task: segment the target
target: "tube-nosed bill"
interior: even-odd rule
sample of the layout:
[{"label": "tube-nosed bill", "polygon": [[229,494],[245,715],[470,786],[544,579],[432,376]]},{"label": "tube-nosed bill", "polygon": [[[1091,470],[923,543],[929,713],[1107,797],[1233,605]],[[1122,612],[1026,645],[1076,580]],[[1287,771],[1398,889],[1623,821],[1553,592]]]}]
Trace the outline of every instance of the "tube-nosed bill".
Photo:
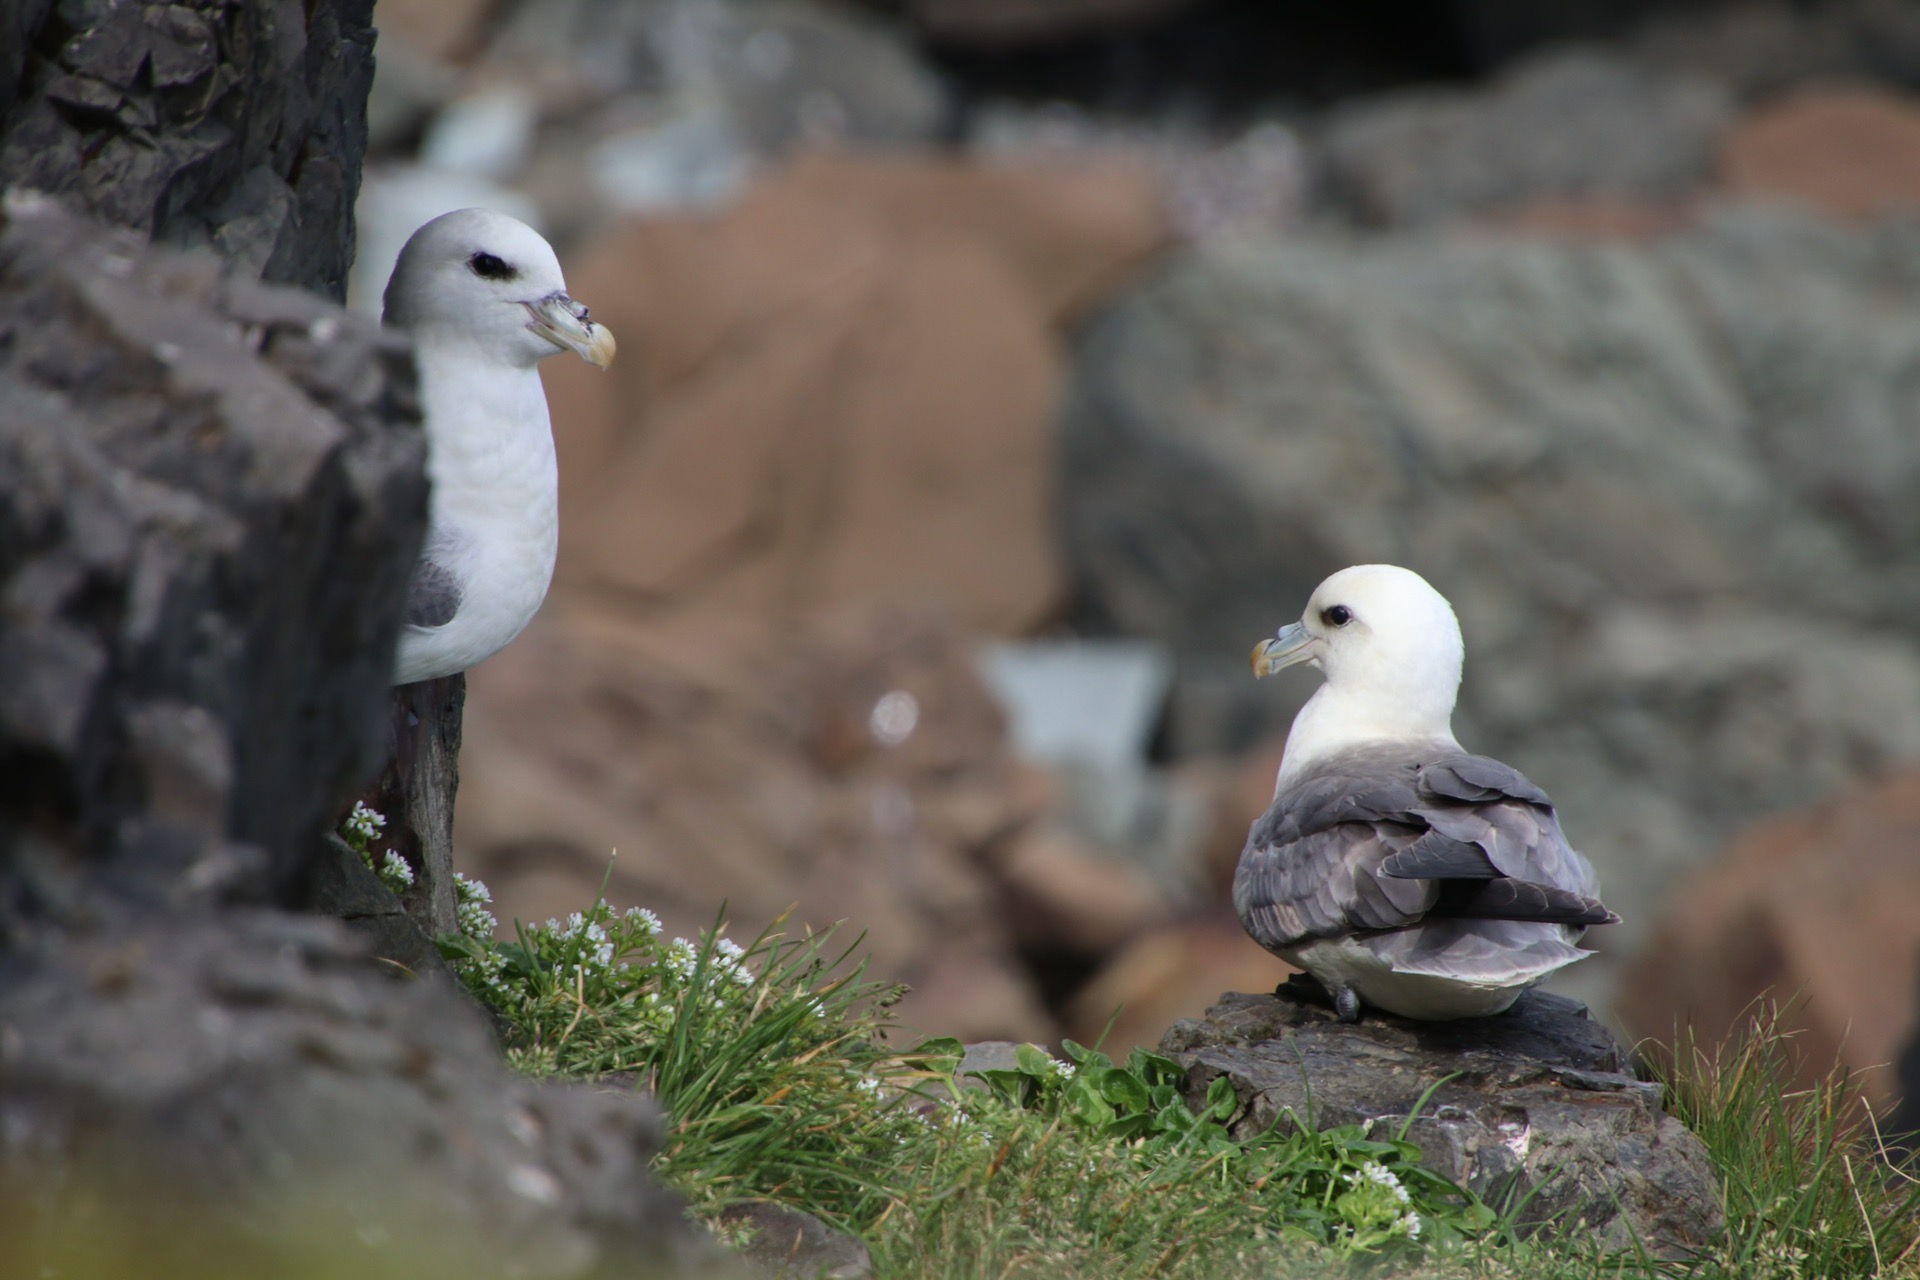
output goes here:
[{"label": "tube-nosed bill", "polygon": [[1254,646],[1251,655],[1251,667],[1256,678],[1263,678],[1287,667],[1310,660],[1316,656],[1313,647],[1317,639],[1302,623],[1296,622],[1282,627],[1275,637],[1263,640]]},{"label": "tube-nosed bill", "polygon": [[616,349],[615,339],[606,327],[592,321],[588,308],[564,293],[554,293],[536,302],[523,303],[531,317],[528,327],[560,348],[573,351],[586,361],[604,370],[613,362]]}]

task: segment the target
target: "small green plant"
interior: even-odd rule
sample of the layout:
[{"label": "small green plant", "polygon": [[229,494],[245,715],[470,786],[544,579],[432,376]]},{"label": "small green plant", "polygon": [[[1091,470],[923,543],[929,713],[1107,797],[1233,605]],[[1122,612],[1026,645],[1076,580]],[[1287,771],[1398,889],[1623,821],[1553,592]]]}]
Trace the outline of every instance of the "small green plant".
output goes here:
[{"label": "small green plant", "polygon": [[1216,1076],[1197,1110],[1184,1101],[1187,1068],[1163,1055],[1136,1048],[1122,1066],[1107,1055],[1067,1039],[1064,1062],[1029,1044],[1016,1048],[1016,1067],[979,1072],[997,1100],[1072,1126],[1094,1137],[1121,1144],[1144,1171],[1175,1160],[1217,1161],[1222,1179],[1243,1183],[1266,1211],[1261,1226],[1283,1238],[1321,1244],[1343,1255],[1414,1253],[1421,1244],[1453,1247],[1495,1225],[1496,1215],[1473,1195],[1419,1164],[1419,1149],[1405,1138],[1411,1116],[1390,1139],[1375,1138],[1369,1126],[1344,1126],[1316,1132],[1310,1123],[1277,1128],[1241,1140],[1229,1128],[1239,1107],[1230,1079]]},{"label": "small green plant", "polygon": [[[1235,1139],[1231,1086],[1218,1080],[1197,1112],[1180,1095],[1186,1071],[1172,1059],[1138,1050],[1123,1064],[1071,1042],[1064,1062],[1024,1045],[1015,1070],[987,1073],[987,1090],[958,1087],[959,1043],[931,1040],[904,1052],[887,1049],[887,1008],[905,989],[866,981],[851,948],[829,949],[830,934],[785,938],[776,926],[742,947],[718,923],[695,940],[669,937],[649,910],[616,911],[603,900],[563,921],[516,926],[513,941],[498,940],[484,885],[459,881],[461,931],[439,943],[472,992],[501,1012],[511,1030],[510,1058],[524,1071],[582,1076],[628,1075],[655,1094],[672,1122],[660,1171],[707,1211],[744,1196],[768,1196],[818,1214],[866,1236],[878,1252],[902,1256],[927,1248],[930,1206],[984,1212],[1001,1226],[978,1243],[993,1275],[1026,1249],[1026,1231],[994,1205],[1015,1186],[1077,1186],[1075,1228],[1059,1222],[1072,1273],[1134,1274],[1119,1258],[1142,1250],[1156,1217],[1128,1207],[1142,1196],[1210,1230],[1171,1254],[1204,1274],[1224,1245],[1270,1251],[1311,1245],[1354,1257],[1409,1257],[1480,1231],[1492,1216],[1469,1195],[1422,1169],[1404,1134],[1378,1141],[1359,1129]],[[958,1255],[931,1253],[895,1275],[940,1274]]]},{"label": "small green plant", "polygon": [[438,943],[471,992],[501,1012],[510,1029],[509,1059],[528,1073],[591,1077],[628,1076],[655,1095],[672,1123],[660,1170],[705,1209],[739,1198],[766,1195],[849,1226],[871,1221],[887,1207],[888,1168],[924,1122],[911,1109],[912,1068],[885,1047],[884,1013],[905,988],[867,981],[850,948],[834,949],[831,933],[787,938],[774,926],[744,946],[727,937],[720,921],[695,939],[668,936],[655,913],[639,907],[617,912],[602,899],[563,920],[516,926],[514,941],[498,941],[485,885],[464,878],[457,883],[461,930]]},{"label": "small green plant", "polygon": [[1782,1278],[1891,1275],[1920,1276],[1920,1179],[1897,1166],[1881,1143],[1857,1081],[1838,1065],[1808,1086],[1790,1084],[1798,1075],[1792,1033],[1783,1028],[1780,1006],[1759,1003],[1743,1032],[1718,1046],[1704,1046],[1688,1028],[1677,1032],[1672,1054],[1659,1068],[1670,1110],[1702,1138],[1724,1177],[1729,1231],[1716,1250],[1715,1262],[1731,1275]]},{"label": "small green plant", "polygon": [[386,816],[358,801],[338,832],[344,841],[357,852],[370,870],[374,871],[386,888],[397,896],[415,882],[411,865],[392,848],[385,849],[376,860],[373,846],[387,826]]},{"label": "small green plant", "polygon": [[1671,1109],[1703,1138],[1726,1179],[1727,1234],[1694,1258],[1664,1261],[1640,1251],[1605,1255],[1577,1236],[1525,1238],[1467,1192],[1424,1169],[1403,1125],[1388,1133],[1350,1125],[1317,1133],[1309,1122],[1248,1136],[1230,1086],[1220,1079],[1190,1108],[1186,1072],[1169,1057],[1137,1050],[1123,1062],[1067,1041],[1063,1060],[1026,1045],[1011,1068],[983,1073],[984,1088],[961,1088],[958,1041],[932,1039],[903,1052],[887,1048],[889,1005],[903,989],[867,981],[851,947],[832,946],[832,933],[785,938],[777,926],[739,947],[718,923],[694,939],[669,937],[649,911],[593,908],[498,940],[484,885],[459,881],[461,933],[440,943],[474,993],[500,1010],[512,1033],[511,1059],[527,1072],[630,1078],[656,1095],[671,1123],[659,1171],[705,1214],[745,1195],[771,1198],[820,1215],[867,1240],[881,1278],[921,1280],[1099,1276],[1116,1280],[1220,1280],[1372,1274],[1429,1277],[1808,1279],[1881,1276],[1920,1280],[1920,1186],[1878,1151],[1854,1090],[1838,1077],[1810,1090],[1791,1087],[1778,1022],[1763,1017],[1741,1042],[1708,1052],[1686,1043],[1666,1079]]}]

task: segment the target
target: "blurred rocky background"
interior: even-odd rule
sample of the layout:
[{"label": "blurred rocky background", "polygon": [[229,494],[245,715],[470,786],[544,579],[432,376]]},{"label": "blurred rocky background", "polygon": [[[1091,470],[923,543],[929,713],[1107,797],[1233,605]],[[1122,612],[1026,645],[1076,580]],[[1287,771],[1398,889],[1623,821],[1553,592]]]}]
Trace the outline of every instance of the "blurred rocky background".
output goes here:
[{"label": "blurred rocky background", "polygon": [[1239,935],[1224,889],[1310,675],[1254,686],[1243,656],[1336,567],[1381,559],[1416,567],[1456,602],[1469,644],[1459,735],[1543,783],[1625,919],[1563,984],[1640,1035],[1724,1034],[1763,990],[1790,998],[1814,1070],[1839,1055],[1887,1102],[1920,994],[1920,6],[1888,0],[1380,1],[1321,7],[1224,0],[382,0],[352,305],[373,311],[395,250],[416,224],[446,209],[483,202],[531,220],[561,247],[571,287],[622,340],[613,372],[548,363],[562,471],[563,547],[554,596],[524,639],[471,676],[457,844],[511,919],[563,914],[606,891],[689,932],[722,908],[748,934],[783,912],[866,930],[877,971],[913,984],[906,1022],[961,1037],[1077,1038],[1147,1043],[1227,989],[1263,990],[1283,969]]}]

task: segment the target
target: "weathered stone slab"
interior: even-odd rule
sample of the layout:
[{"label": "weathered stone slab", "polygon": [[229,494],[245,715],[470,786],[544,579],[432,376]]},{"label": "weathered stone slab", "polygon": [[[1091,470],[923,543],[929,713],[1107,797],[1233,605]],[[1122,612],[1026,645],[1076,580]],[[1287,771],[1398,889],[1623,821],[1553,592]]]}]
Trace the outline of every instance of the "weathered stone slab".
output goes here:
[{"label": "weathered stone slab", "polygon": [[1629,1248],[1634,1238],[1657,1255],[1676,1256],[1707,1244],[1724,1226],[1716,1178],[1701,1141],[1661,1108],[1661,1087],[1634,1076],[1626,1048],[1578,1002],[1534,990],[1505,1015],[1451,1022],[1420,1022],[1373,1013],[1356,1024],[1341,1024],[1307,981],[1298,979],[1269,994],[1228,993],[1201,1019],[1175,1022],[1161,1049],[1188,1065],[1188,1097],[1199,1098],[1220,1075],[1231,1079],[1245,1109],[1232,1127],[1243,1136],[1277,1125],[1310,1124],[1319,1129],[1370,1122],[1398,1128],[1430,1087],[1435,1089],[1407,1135],[1421,1147],[1425,1163],[1497,1205],[1526,1199],[1520,1217],[1559,1232],[1579,1230],[1606,1248]]},{"label": "weathered stone slab", "polygon": [[216,1248],[239,1273],[269,1274],[306,1240],[387,1276],[398,1258],[430,1262],[417,1273],[483,1277],[738,1274],[712,1240],[685,1220],[683,1200],[653,1179],[649,1163],[666,1138],[656,1108],[639,1094],[515,1077],[501,1060],[483,1014],[437,981],[391,982],[337,923],[276,912],[235,909],[202,917],[104,915],[87,928],[0,957],[0,1229],[0,1274],[45,1274],[35,1241],[56,1239],[93,1198],[114,1208],[103,1229],[113,1245],[148,1254],[152,1274],[172,1274],[197,1249]]},{"label": "weathered stone slab", "polygon": [[133,4],[59,3],[29,0],[0,12],[0,172],[7,182],[58,194],[95,215],[169,244],[213,247],[246,274],[305,287],[341,300],[354,250],[353,209],[367,137],[367,100],[373,72],[372,0],[271,0],[243,5],[204,0]]},{"label": "weathered stone slab", "polygon": [[426,493],[410,356],[403,340],[312,295],[237,278],[209,254],[162,253],[65,211],[49,198],[13,193],[0,210],[0,673],[0,880],[0,937],[9,914],[63,914],[88,879],[118,895],[180,906],[232,900],[295,906],[304,894],[308,861],[336,803],[374,770],[399,613],[424,524]]}]

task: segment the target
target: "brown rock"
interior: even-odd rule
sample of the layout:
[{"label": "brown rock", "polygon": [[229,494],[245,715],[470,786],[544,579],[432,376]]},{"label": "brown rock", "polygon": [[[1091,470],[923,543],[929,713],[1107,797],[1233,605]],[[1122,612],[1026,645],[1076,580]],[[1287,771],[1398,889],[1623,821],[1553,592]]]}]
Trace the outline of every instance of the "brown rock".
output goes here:
[{"label": "brown rock", "polygon": [[[1062,378],[1059,327],[1113,288],[1164,236],[1155,189],[1131,168],[1055,166],[1046,169],[820,154],[793,163],[721,215],[629,221],[568,264],[569,278],[622,340],[622,361],[610,371],[546,369],[561,468],[562,545],[553,598],[528,635],[472,676],[457,841],[465,868],[490,882],[503,918],[560,916],[590,902],[617,846],[609,897],[654,909],[683,934],[710,923],[723,903],[742,935],[795,908],[794,922],[864,929],[875,975],[915,986],[899,1013],[910,1026],[966,1037],[1050,1038],[1057,1030],[1017,958],[1013,885],[1030,905],[1063,903],[1058,860],[1013,838],[1044,800],[1044,784],[1011,760],[999,714],[975,679],[963,633],[1027,631],[1057,611],[1062,586],[1053,527],[1052,417]],[[1103,893],[1046,923],[1097,946],[1136,926],[1151,904],[1137,886],[1103,876]],[[929,602],[961,625],[926,620]]]},{"label": "brown rock", "polygon": [[1105,1034],[1103,1050],[1121,1060],[1135,1047],[1155,1048],[1168,1027],[1178,1019],[1199,1017],[1226,991],[1269,991],[1295,970],[1263,950],[1247,936],[1227,905],[1204,916],[1167,924],[1142,935],[1115,956],[1075,997],[1069,1010],[1068,1035],[1090,1044]]},{"label": "brown rock", "polygon": [[1722,184],[1734,194],[1795,202],[1846,219],[1866,219],[1896,211],[1920,209],[1920,99],[1876,88],[1834,86],[1802,90],[1758,111],[1730,131],[1723,144],[1720,164]]},{"label": "brown rock", "polygon": [[661,613],[795,612],[872,601],[937,602],[973,625],[1004,634],[1029,630],[1058,609],[1062,581],[1052,524],[1052,418],[1063,375],[1057,328],[1121,281],[1165,236],[1154,187],[1132,168],[1090,165],[1039,170],[931,160],[812,155],[758,185],[726,215],[629,221],[568,263],[569,278],[622,339],[624,360],[608,375],[556,366],[546,371],[561,463],[562,545],[558,578]]},{"label": "brown rock", "polygon": [[1781,1029],[1794,1033],[1804,1079],[1812,1081],[1837,1062],[1861,1072],[1871,1101],[1887,1105],[1894,1091],[1892,1064],[1912,1030],[1913,1011],[1920,1005],[1920,770],[1910,770],[1846,791],[1821,806],[1765,822],[1738,838],[1679,891],[1616,1001],[1616,1014],[1637,1035],[1667,1041],[1677,1026],[1687,1026],[1702,1045],[1711,1045],[1747,1025],[1757,999],[1768,995],[1786,1005]]},{"label": "brown rock", "polygon": [[1500,232],[1557,240],[1641,240],[1669,233],[1689,225],[1693,217],[1691,201],[1638,201],[1595,197],[1582,199],[1549,199],[1533,202],[1488,218],[1489,226]]},{"label": "brown rock", "polygon": [[1018,963],[993,883],[980,864],[986,849],[1028,820],[998,712],[974,678],[966,645],[950,625],[889,611],[864,611],[800,625],[737,618],[731,625],[636,626],[588,609],[550,606],[519,642],[471,674],[457,842],[463,868],[488,882],[503,922],[563,916],[592,902],[613,859],[606,895],[616,906],[650,906],[683,936],[712,923],[722,906],[742,942],[792,908],[794,926],[825,927],[843,919],[873,959],[871,975],[916,987],[898,1012],[911,1028],[972,1037],[1049,1038],[1054,1029]]},{"label": "brown rock", "polygon": [[1281,738],[1256,747],[1237,760],[1206,759],[1184,766],[1182,771],[1208,798],[1210,813],[1207,833],[1200,847],[1199,856],[1205,879],[1223,900],[1231,891],[1232,881],[1251,826],[1271,805],[1285,740]]},{"label": "brown rock", "polygon": [[1009,910],[1009,922],[1017,937],[1030,943],[1098,957],[1112,951],[1167,914],[1167,900],[1142,869],[1114,855],[1104,853],[1080,837],[1050,824],[1021,832],[994,861],[994,869]]}]

